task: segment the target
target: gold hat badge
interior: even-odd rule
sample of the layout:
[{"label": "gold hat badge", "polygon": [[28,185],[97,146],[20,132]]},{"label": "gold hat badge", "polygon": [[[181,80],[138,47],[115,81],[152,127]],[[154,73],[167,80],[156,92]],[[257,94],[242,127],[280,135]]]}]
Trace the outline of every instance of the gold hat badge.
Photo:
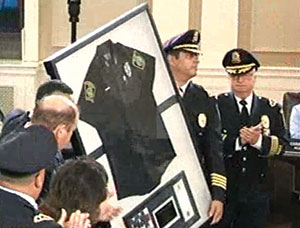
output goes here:
[{"label": "gold hat badge", "polygon": [[236,51],[233,52],[231,58],[232,56],[232,61],[231,59],[232,64],[237,64],[241,63],[240,54]]}]

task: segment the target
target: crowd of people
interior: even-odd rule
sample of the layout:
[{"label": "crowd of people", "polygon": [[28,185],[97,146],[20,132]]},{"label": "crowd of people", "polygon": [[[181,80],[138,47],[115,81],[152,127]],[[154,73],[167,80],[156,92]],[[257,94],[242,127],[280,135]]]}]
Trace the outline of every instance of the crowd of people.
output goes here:
[{"label": "crowd of people", "polygon": [[[192,78],[196,76],[199,62],[200,48],[200,33],[196,30],[189,30],[184,33],[171,38],[163,45],[170,70],[176,86],[178,97],[185,112],[197,156],[212,195],[212,200],[208,214],[211,219],[201,227],[236,228],[266,228],[271,192],[269,181],[268,158],[283,154],[286,142],[281,106],[273,100],[258,95],[253,91],[260,63],[249,51],[239,48],[229,50],[225,55],[222,62],[231,86],[231,91],[211,98],[203,87],[192,82]],[[111,194],[107,188],[108,177],[103,166],[94,160],[85,156],[65,161],[61,151],[69,143],[80,116],[78,107],[71,98],[73,90],[60,80],[52,80],[40,86],[37,92],[35,107],[31,113],[18,109],[12,111],[4,118],[2,132],[0,136],[0,227],[110,227],[109,221],[120,213],[121,209],[109,203]],[[295,114],[300,107],[295,107]]]}]

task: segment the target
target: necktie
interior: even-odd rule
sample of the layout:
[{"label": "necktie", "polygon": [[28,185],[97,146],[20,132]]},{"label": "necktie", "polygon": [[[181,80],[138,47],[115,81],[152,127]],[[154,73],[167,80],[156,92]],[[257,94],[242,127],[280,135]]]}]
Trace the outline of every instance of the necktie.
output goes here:
[{"label": "necktie", "polygon": [[242,105],[242,109],[240,114],[241,126],[242,127],[247,126],[245,127],[250,127],[250,118],[247,107],[246,108],[247,102],[245,100],[241,100],[239,103]]}]

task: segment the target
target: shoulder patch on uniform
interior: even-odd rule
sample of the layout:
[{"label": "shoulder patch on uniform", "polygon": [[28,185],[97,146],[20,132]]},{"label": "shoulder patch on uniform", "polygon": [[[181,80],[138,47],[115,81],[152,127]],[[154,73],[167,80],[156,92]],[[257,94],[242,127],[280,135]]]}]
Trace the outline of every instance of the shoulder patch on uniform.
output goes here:
[{"label": "shoulder patch on uniform", "polygon": [[140,53],[136,51],[133,52],[132,61],[132,65],[137,68],[141,70],[145,70],[144,69],[146,65],[146,62],[144,58],[141,53]]},{"label": "shoulder patch on uniform", "polygon": [[94,103],[94,101],[96,93],[96,87],[93,83],[89,81],[86,81],[82,84],[84,85],[85,99],[85,100],[90,102],[93,103]]},{"label": "shoulder patch on uniform", "polygon": [[35,223],[39,223],[45,221],[51,221],[55,220],[51,217],[42,213],[39,214],[34,216],[33,221]]},{"label": "shoulder patch on uniform", "polygon": [[277,103],[275,100],[271,99],[269,99],[269,104],[271,107],[275,107]]}]

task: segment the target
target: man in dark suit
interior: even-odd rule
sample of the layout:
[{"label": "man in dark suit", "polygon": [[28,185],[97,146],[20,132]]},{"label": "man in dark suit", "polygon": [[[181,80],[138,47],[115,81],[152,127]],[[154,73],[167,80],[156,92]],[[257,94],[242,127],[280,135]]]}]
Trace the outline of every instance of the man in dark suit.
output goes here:
[{"label": "man in dark suit", "polygon": [[8,134],[0,140],[0,227],[8,227],[12,228],[25,227],[57,227],[81,227],[85,228],[89,227],[88,214],[82,214],[78,212],[70,216],[70,220],[66,222],[67,215],[64,213],[60,220],[61,226],[50,217],[40,213],[37,207],[36,201],[42,188],[45,176],[45,169],[51,166],[55,155],[57,151],[57,143],[54,134],[43,126],[33,125],[27,128],[20,128],[15,130]]},{"label": "man in dark suit", "polygon": [[107,155],[117,189],[117,195],[119,199],[134,195],[142,195],[148,193],[156,187],[160,182],[161,177],[172,160],[176,156],[161,117],[157,109],[152,90],[155,73],[155,58],[148,54],[124,45],[120,43],[113,43],[110,39],[98,46],[94,57],[87,72],[79,99],[78,104],[81,110],[81,119],[95,127],[99,134],[103,143],[104,151]]},{"label": "man in dark suit", "polygon": [[256,78],[255,74],[260,65],[258,61],[252,54],[245,50],[241,49],[234,49],[227,52],[223,60],[223,65],[229,76],[231,84],[231,92],[218,95],[218,106],[220,111],[222,127],[222,137],[224,141],[224,158],[226,171],[228,180],[227,197],[224,217],[222,223],[222,227],[247,228],[262,228],[266,226],[266,220],[269,207],[270,185],[269,181],[271,180],[268,174],[268,158],[283,153],[285,141],[283,137],[285,133],[282,115],[281,108],[275,101],[262,97],[256,95],[253,90]]},{"label": "man in dark suit", "polygon": [[200,40],[200,33],[196,30],[190,30],[182,34],[174,37],[165,43],[164,48],[169,62],[170,68],[178,89],[191,133],[194,143],[198,158],[207,181],[212,195],[212,201],[209,214],[212,218],[210,222],[212,224],[218,223],[222,216],[223,212],[223,202],[225,197],[226,183],[223,160],[222,149],[221,130],[219,117],[216,108],[215,100],[210,98],[204,88],[189,81],[196,75],[199,60],[198,59],[200,52],[199,44]]}]

